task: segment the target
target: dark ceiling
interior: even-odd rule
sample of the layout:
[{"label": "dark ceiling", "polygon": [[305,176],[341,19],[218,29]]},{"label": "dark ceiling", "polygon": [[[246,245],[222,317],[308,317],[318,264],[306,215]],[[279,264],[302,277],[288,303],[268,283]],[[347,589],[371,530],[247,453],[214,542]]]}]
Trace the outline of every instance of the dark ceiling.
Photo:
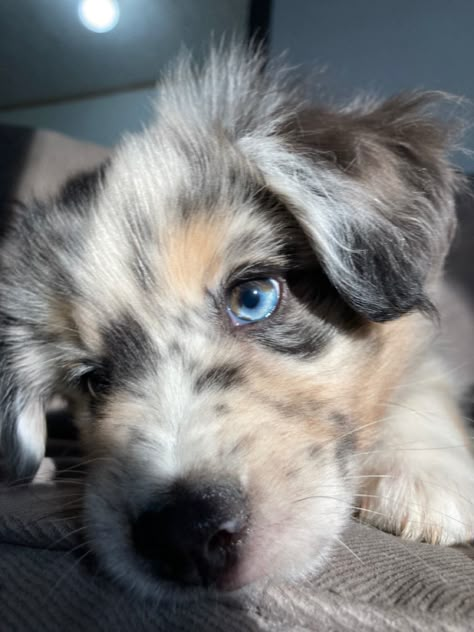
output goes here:
[{"label": "dark ceiling", "polygon": [[106,33],[97,33],[87,30],[80,22],[78,16],[79,0],[9,0],[0,3],[0,109],[59,102],[78,97],[101,94],[153,85],[163,67],[176,53],[183,44],[198,53],[209,39],[211,33],[218,38],[225,32],[246,35],[250,3],[246,0],[118,0],[120,8],[120,20],[114,29]]}]

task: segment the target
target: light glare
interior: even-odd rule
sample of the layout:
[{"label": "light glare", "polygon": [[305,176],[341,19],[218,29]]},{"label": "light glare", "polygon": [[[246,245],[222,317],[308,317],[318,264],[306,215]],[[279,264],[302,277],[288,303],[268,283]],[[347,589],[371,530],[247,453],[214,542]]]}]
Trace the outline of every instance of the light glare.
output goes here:
[{"label": "light glare", "polygon": [[99,33],[103,33],[111,30],[117,25],[120,15],[120,11],[117,0],[81,0],[79,4],[78,11],[79,17],[83,25],[90,30]]}]

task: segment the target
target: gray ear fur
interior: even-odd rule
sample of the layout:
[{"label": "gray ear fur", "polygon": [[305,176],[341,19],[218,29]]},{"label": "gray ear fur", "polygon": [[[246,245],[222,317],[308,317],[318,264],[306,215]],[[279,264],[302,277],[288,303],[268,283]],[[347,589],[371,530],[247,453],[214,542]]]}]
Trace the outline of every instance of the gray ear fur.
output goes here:
[{"label": "gray ear fur", "polygon": [[315,108],[299,112],[293,120],[287,122],[282,138],[261,139],[260,147],[243,140],[245,149],[257,163],[269,188],[283,200],[302,225],[331,281],[348,304],[357,312],[370,320],[381,322],[396,318],[410,310],[429,308],[428,288],[439,272],[450,243],[455,225],[454,195],[463,180],[446,158],[453,141],[453,130],[437,118],[432,111],[444,97],[435,93],[409,93],[378,104],[358,105],[338,112]]}]

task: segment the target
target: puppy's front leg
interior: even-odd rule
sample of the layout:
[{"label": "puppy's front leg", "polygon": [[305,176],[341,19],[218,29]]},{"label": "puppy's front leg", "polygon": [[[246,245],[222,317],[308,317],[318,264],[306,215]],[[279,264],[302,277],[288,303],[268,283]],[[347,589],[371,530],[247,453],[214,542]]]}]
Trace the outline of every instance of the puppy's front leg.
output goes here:
[{"label": "puppy's front leg", "polygon": [[403,387],[388,406],[380,441],[370,453],[358,455],[364,461],[362,483],[358,500],[361,510],[361,518],[377,527],[408,538],[447,545],[474,539],[474,462],[469,438],[459,409],[448,380],[444,378],[436,360],[430,359],[412,378],[412,384]]}]

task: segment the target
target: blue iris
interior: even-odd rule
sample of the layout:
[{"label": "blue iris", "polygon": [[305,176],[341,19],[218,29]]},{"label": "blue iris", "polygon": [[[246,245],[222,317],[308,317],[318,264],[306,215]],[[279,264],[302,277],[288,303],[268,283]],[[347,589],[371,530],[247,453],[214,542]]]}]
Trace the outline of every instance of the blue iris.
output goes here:
[{"label": "blue iris", "polygon": [[255,322],[262,320],[270,316],[274,311],[278,304],[280,296],[280,288],[279,283],[274,279],[269,278],[265,279],[257,279],[244,282],[233,287],[229,294],[227,305],[228,311],[233,321],[239,324]]}]

